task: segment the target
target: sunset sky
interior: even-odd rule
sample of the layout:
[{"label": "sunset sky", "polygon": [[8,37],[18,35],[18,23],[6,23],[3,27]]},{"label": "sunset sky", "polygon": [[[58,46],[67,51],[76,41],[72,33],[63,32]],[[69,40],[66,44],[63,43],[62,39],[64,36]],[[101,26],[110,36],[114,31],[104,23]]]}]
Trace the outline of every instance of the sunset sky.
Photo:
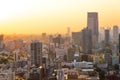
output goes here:
[{"label": "sunset sky", "polygon": [[56,33],[60,33],[65,34],[67,31],[67,27],[71,27],[71,31],[79,31],[85,27],[86,27],[87,19],[87,12],[98,12],[99,14],[99,26],[102,27],[113,27],[111,26],[116,25],[120,26],[120,0],[0,0],[0,34],[11,34],[15,33],[20,34],[40,34],[44,32],[46,32],[50,34]]}]

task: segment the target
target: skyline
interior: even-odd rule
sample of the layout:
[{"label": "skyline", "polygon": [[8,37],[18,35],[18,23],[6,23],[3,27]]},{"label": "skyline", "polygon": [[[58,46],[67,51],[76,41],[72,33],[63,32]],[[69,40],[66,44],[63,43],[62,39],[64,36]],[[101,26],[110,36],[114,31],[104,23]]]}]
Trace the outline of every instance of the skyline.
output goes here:
[{"label": "skyline", "polygon": [[108,27],[108,26],[112,28],[114,24],[115,25],[120,25],[120,15],[119,7],[120,7],[119,3],[120,1],[118,0],[91,0],[93,1],[87,0],[63,0],[65,1],[59,0],[45,0],[47,1],[39,0],[34,1],[32,0],[28,0],[24,1],[24,0],[19,1],[13,0],[9,0],[11,1],[0,1],[0,11],[1,9],[0,18],[0,33],[5,34],[14,34],[12,33],[21,34],[40,34],[45,32],[49,34],[60,33],[65,34],[67,31],[67,27],[71,27],[71,31],[79,31],[87,26],[87,12],[98,12],[99,26],[100,27]]}]

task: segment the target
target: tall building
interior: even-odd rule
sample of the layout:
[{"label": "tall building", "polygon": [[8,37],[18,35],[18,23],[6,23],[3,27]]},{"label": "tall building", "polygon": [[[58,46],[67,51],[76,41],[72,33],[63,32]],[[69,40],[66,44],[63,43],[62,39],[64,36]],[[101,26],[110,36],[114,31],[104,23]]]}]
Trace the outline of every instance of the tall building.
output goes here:
[{"label": "tall building", "polygon": [[92,52],[92,46],[91,48],[92,44],[92,35],[91,30],[90,30],[87,28],[86,28],[82,30],[82,52],[85,54],[91,54]]},{"label": "tall building", "polygon": [[31,65],[41,66],[42,64],[42,43],[38,41],[35,41],[31,43],[31,48],[30,46],[31,54]]},{"label": "tall building", "polygon": [[105,47],[110,45],[110,33],[109,29],[106,29],[105,32],[105,41],[104,39],[105,43]]},{"label": "tall building", "polygon": [[98,13],[96,12],[88,12],[87,19],[87,26],[90,31],[91,29],[92,37],[92,41],[93,43],[92,48],[96,48],[98,45],[97,46],[98,42],[98,34],[99,36],[98,27]]},{"label": "tall building", "polygon": [[0,35],[0,51],[3,50],[4,46],[3,39],[4,36],[2,35]]},{"label": "tall building", "polygon": [[72,36],[73,42],[74,44],[81,45],[81,32],[72,32]]},{"label": "tall building", "polygon": [[118,55],[119,51],[118,50],[118,46],[115,44],[114,43],[113,50],[112,61],[112,65],[119,64],[119,56]]},{"label": "tall building", "polygon": [[120,33],[119,35],[119,54],[120,52]]},{"label": "tall building", "polygon": [[119,29],[117,25],[113,26],[113,42],[117,44],[118,44],[119,33]]},{"label": "tall building", "polygon": [[72,46],[68,48],[67,55],[67,61],[69,62],[73,62],[74,60],[75,48]]},{"label": "tall building", "polygon": [[105,63],[109,65],[107,66],[111,66],[112,64],[112,50],[110,48],[106,47],[104,53],[104,55]]}]

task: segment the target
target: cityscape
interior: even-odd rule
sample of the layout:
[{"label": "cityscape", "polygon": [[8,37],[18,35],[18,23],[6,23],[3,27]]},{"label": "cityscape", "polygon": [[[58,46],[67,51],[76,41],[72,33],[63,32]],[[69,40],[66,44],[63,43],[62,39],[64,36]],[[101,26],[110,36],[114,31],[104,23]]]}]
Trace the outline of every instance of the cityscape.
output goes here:
[{"label": "cityscape", "polygon": [[[119,15],[114,14],[118,12],[119,6],[117,5],[120,1],[116,0],[109,0],[104,1],[96,0],[91,1],[87,0],[82,1],[78,0],[67,0],[63,1],[49,0],[44,1],[40,0],[36,1],[32,0],[31,1],[27,0],[25,1],[23,0],[19,1],[13,0],[8,1],[0,1],[1,9],[0,18],[0,76],[0,80],[120,80],[120,27],[120,22]],[[102,15],[109,10],[114,11],[106,15]],[[104,19],[107,17],[104,17],[109,15],[109,19]],[[77,13],[78,10],[79,13],[79,8],[81,14]],[[113,7],[114,2],[117,4]],[[80,9],[85,5],[84,9]],[[83,18],[81,15],[87,16]],[[111,2],[108,5],[107,1]],[[71,13],[69,15],[69,9]],[[76,19],[72,17],[76,16]],[[115,19],[112,21],[111,23],[111,19]],[[99,7],[106,6],[102,8]],[[86,18],[84,23],[84,18]]]}]

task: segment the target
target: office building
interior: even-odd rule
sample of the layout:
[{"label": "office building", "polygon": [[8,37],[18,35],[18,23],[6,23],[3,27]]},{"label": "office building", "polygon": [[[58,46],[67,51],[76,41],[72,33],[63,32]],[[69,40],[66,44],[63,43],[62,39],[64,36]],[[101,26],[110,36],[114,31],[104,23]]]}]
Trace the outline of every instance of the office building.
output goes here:
[{"label": "office building", "polygon": [[119,54],[118,47],[115,43],[113,49],[112,61],[112,65],[119,64],[119,59],[118,52]]},{"label": "office building", "polygon": [[0,35],[0,51],[3,50],[4,46],[3,39],[4,36],[2,35]]},{"label": "office building", "polygon": [[85,54],[91,54],[92,52],[92,37],[91,30],[90,30],[87,28],[86,28],[82,30],[82,52]]},{"label": "office building", "polygon": [[81,32],[72,32],[72,39],[74,44],[81,45]]},{"label": "office building", "polygon": [[118,44],[119,33],[119,29],[117,25],[113,26],[113,42],[117,44]]},{"label": "office building", "polygon": [[75,48],[74,49],[72,45],[71,47],[68,48],[67,55],[67,61],[69,62],[73,62],[74,60]]},{"label": "office building", "polygon": [[31,44],[30,48],[31,52],[31,65],[41,66],[42,64],[42,43],[38,41],[33,41]]},{"label": "office building", "polygon": [[105,47],[106,47],[110,45],[110,33],[109,29],[106,29],[105,32],[105,39],[104,37],[105,41],[104,39],[105,43]]},{"label": "office building", "polygon": [[120,33],[119,35],[119,54],[120,52]]},{"label": "office building", "polygon": [[96,12],[88,12],[87,19],[87,26],[89,30],[91,30],[92,35],[92,39],[93,45],[92,43],[92,48],[96,48],[98,45],[98,34],[99,36],[98,28],[99,30],[98,25],[98,13]]},{"label": "office building", "polygon": [[113,65],[112,64],[112,50],[111,49],[107,47],[107,49],[106,47],[104,53],[104,57],[105,63],[109,66]]},{"label": "office building", "polygon": [[58,48],[59,46],[59,49],[64,42],[64,40],[60,34],[57,35],[57,36],[53,38],[53,42],[56,48],[57,47]]}]

